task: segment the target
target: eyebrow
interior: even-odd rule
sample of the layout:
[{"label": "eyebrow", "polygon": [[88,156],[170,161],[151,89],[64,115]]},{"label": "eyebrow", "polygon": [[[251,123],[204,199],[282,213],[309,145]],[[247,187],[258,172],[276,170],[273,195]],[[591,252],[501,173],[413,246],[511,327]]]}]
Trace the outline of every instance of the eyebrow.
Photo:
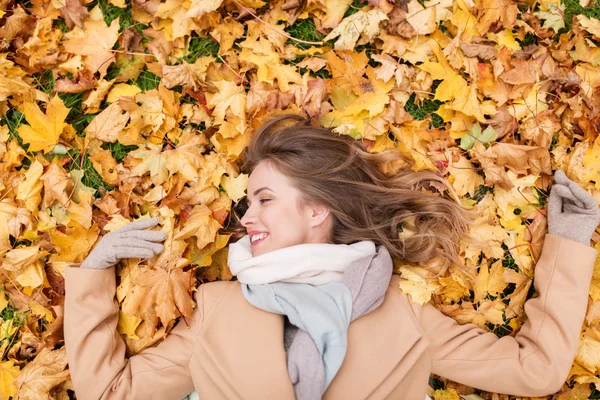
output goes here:
[{"label": "eyebrow", "polygon": [[[264,190],[268,190],[274,192],[272,193],[276,193],[274,191],[267,187],[261,187],[254,192],[254,196],[255,196],[259,193]],[[250,200],[247,195],[247,200],[249,206],[251,204],[251,200]]]},{"label": "eyebrow", "polygon": [[255,196],[259,193],[264,190],[268,190],[273,192],[274,193],[270,188],[267,187],[263,187],[258,189],[254,192],[254,196]]},{"label": "eyebrow", "polygon": [[261,187],[260,189],[256,189],[254,192],[254,194],[255,196],[264,190],[269,190],[274,193],[276,193],[272,191],[272,190],[265,186]]}]

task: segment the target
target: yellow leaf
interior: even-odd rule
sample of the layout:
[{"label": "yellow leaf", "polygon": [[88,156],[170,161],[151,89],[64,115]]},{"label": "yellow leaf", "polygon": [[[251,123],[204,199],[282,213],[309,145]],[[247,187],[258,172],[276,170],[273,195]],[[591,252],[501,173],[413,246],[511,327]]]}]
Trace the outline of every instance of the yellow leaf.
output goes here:
[{"label": "yellow leaf", "polygon": [[125,83],[121,83],[113,86],[107,94],[106,101],[112,103],[116,102],[121,96],[130,97],[135,95],[141,92],[141,90],[138,86],[126,84]]},{"label": "yellow leaf", "polygon": [[506,230],[500,226],[495,226],[487,224],[481,224],[470,228],[469,235],[475,238],[480,239],[486,243],[486,247],[480,247],[474,244],[465,245],[461,243],[461,250],[464,250],[465,254],[465,258],[476,262],[482,252],[487,259],[498,258],[502,258],[504,254],[504,251],[501,246],[508,237]]},{"label": "yellow leaf", "polygon": [[214,108],[213,113],[213,117],[216,123],[218,124],[224,121],[228,112],[241,119],[238,128],[239,133],[244,133],[246,126],[246,94],[243,87],[238,86],[233,82],[225,80],[221,80],[213,83],[219,91],[215,94],[207,94],[207,106]]},{"label": "yellow leaf", "polygon": [[69,227],[67,228],[66,233],[53,229],[49,231],[52,243],[60,249],[58,253],[50,256],[50,261],[67,261],[77,263],[82,262],[88,254],[91,248],[97,240],[99,233],[99,227],[95,224],[89,229],[84,228],[76,221],[72,220]]},{"label": "yellow leaf", "polygon": [[142,321],[143,320],[133,315],[129,316],[121,310],[119,310],[119,315],[117,328],[119,333],[126,335],[131,339],[136,340],[140,340],[140,337],[136,335],[135,331]]},{"label": "yellow leaf", "polygon": [[86,134],[86,142],[88,142],[95,138],[107,142],[113,143],[117,141],[120,132],[123,130],[129,119],[129,112],[122,110],[118,103],[113,103],[94,118],[84,131]]},{"label": "yellow leaf", "polygon": [[31,314],[36,315],[40,315],[44,317],[49,323],[54,321],[55,319],[52,313],[52,311],[38,303],[37,301],[32,300],[28,302],[28,306],[29,306],[31,310]]},{"label": "yellow leaf", "polygon": [[10,360],[4,362],[0,362],[0,400],[7,400],[12,397],[14,399],[17,393],[17,389],[14,383],[15,378],[19,375],[21,371],[19,366],[15,365],[13,359],[8,359]]},{"label": "yellow leaf", "polygon": [[470,294],[469,290],[454,278],[454,276],[450,276],[446,277],[441,277],[438,279],[441,286],[438,290],[437,293],[441,295],[445,304],[449,303],[451,301],[456,302],[460,301],[464,297],[468,297]]},{"label": "yellow leaf", "polygon": [[461,400],[461,398],[458,394],[455,389],[451,388],[441,390],[439,389],[434,392],[433,396],[433,400]]},{"label": "yellow leaf", "polygon": [[202,249],[208,244],[214,241],[217,233],[221,226],[212,216],[212,212],[206,205],[196,205],[193,208],[185,224],[174,236],[174,240],[184,240],[190,237],[195,236],[197,239],[197,248]]},{"label": "yellow leaf", "polygon": [[406,19],[410,25],[414,28],[417,34],[429,34],[433,32],[437,29],[436,16],[436,7],[435,5],[425,8],[416,0],[412,0],[407,4],[408,10]]},{"label": "yellow leaf", "polygon": [[4,292],[4,288],[0,293],[0,313],[5,309],[8,304],[8,300],[6,298]]},{"label": "yellow leaf", "polygon": [[488,263],[483,263],[480,267],[479,273],[475,282],[474,290],[475,294],[474,301],[479,302],[485,299],[488,295],[497,296],[506,288],[507,284],[503,277],[504,269],[500,260],[492,264],[492,268],[488,268]]},{"label": "yellow leaf", "polygon": [[204,249],[198,250],[197,248],[192,250],[190,254],[190,258],[192,261],[192,263],[201,267],[205,267],[210,266],[213,262],[212,256],[218,251],[222,249],[226,246],[231,235],[218,235],[215,241],[204,247]]},{"label": "yellow leaf", "polygon": [[448,169],[452,179],[449,180],[459,196],[463,196],[468,193],[472,196],[474,195],[477,188],[484,183],[483,177],[477,173],[477,171],[471,161],[461,155],[458,161],[449,164]]},{"label": "yellow leaf", "polygon": [[464,42],[470,42],[470,39],[475,36],[480,36],[480,35],[477,29],[477,20],[468,10],[463,1],[458,2],[459,5],[451,16],[450,21],[458,30],[458,34]]},{"label": "yellow leaf", "polygon": [[379,34],[379,22],[389,19],[385,13],[378,8],[365,12],[361,10],[347,17],[323,39],[323,43],[339,36],[339,38],[334,44],[335,49],[342,50],[353,50],[359,37],[363,37],[366,41],[370,41]]},{"label": "yellow leaf", "polygon": [[579,342],[577,352],[574,360],[591,373],[596,375],[600,369],[600,343],[589,336],[584,334]]},{"label": "yellow leaf", "polygon": [[249,175],[245,174],[241,174],[234,178],[229,176],[223,175],[221,179],[221,187],[226,191],[228,195],[236,204],[239,200],[247,194],[245,192],[247,188],[248,180]]},{"label": "yellow leaf", "polygon": [[63,43],[64,48],[67,52],[83,56],[88,69],[93,73],[100,71],[100,78],[104,77],[109,66],[115,59],[115,53],[111,51],[113,46],[118,39],[119,23],[119,16],[111,22],[110,26],[107,26],[103,19],[99,20],[85,19],[83,29],[78,28],[74,29],[66,34]]},{"label": "yellow leaf", "polygon": [[9,271],[14,271],[20,273],[25,269],[25,267],[34,262],[40,257],[40,250],[39,246],[34,246],[30,247],[26,247],[14,249],[8,252],[5,257],[2,264],[2,269]]},{"label": "yellow leaf", "polygon": [[30,144],[28,151],[33,152],[41,150],[45,153],[47,153],[54,149],[63,130],[67,125],[64,121],[68,114],[70,109],[64,106],[63,102],[56,94],[47,105],[45,115],[36,104],[29,102],[23,102],[22,111],[29,125],[21,125],[18,129],[18,133],[22,138],[24,143]]},{"label": "yellow leaf", "polygon": [[426,303],[431,299],[432,293],[439,289],[440,284],[433,280],[424,278],[427,274],[427,269],[420,267],[413,267],[403,266],[398,269],[403,279],[399,281],[399,287],[403,293],[409,294],[412,302],[418,303],[422,305]]},{"label": "yellow leaf", "polygon": [[20,275],[18,275],[16,279],[23,287],[36,288],[43,285],[45,281],[45,272],[44,268],[42,264],[38,259],[34,263],[28,264]]}]

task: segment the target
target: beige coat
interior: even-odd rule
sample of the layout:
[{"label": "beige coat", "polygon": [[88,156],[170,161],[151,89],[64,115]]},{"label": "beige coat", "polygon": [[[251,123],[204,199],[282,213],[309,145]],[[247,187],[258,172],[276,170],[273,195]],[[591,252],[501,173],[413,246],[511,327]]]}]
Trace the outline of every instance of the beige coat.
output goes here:
[{"label": "beige coat", "polygon": [[[378,309],[352,322],[349,327],[347,355],[341,368],[324,396],[325,400],[374,399],[392,399],[423,400],[431,372],[483,390],[525,396],[542,396],[558,391],[568,374],[575,355],[586,310],[588,291],[597,252],[594,248],[553,235],[546,235],[542,254],[537,264],[534,283],[539,295],[526,303],[525,308],[528,318],[517,335],[500,338],[471,324],[461,325],[437,310],[434,306],[413,304],[398,289],[399,276],[393,277],[384,302]],[[284,317],[255,308],[244,299],[239,282],[215,282],[201,285],[194,298],[197,303],[189,329],[181,320],[162,343],[126,360],[124,343],[116,330],[119,310],[115,295],[115,267],[104,270],[90,270],[68,267],[66,272],[65,341],[72,379],[78,399],[141,399],[180,400],[195,388],[201,400],[238,399],[294,399],[294,392],[287,371],[283,341]]]}]

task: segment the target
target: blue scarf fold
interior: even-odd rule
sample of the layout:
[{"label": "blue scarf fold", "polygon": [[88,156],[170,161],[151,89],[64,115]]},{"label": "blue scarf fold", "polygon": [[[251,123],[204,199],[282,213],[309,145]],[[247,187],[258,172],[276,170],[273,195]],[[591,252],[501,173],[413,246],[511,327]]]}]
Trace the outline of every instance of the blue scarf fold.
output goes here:
[{"label": "blue scarf fold", "polygon": [[[320,400],[339,371],[344,361],[347,349],[347,334],[350,323],[355,319],[374,310],[382,303],[393,272],[393,261],[387,249],[381,245],[377,251],[375,244],[371,242],[372,248],[364,245],[369,242],[363,241],[360,246],[366,246],[363,255],[355,258],[344,268],[342,280],[316,285],[308,283],[288,282],[276,282],[260,284],[241,284],[243,296],[255,307],[271,312],[287,316],[290,323],[298,328],[287,354],[288,371],[298,400]],[[325,257],[320,263],[328,262]],[[284,260],[281,268],[286,268]]]},{"label": "blue scarf fold", "polygon": [[299,283],[276,282],[271,284],[251,285],[242,284],[242,291],[245,298],[256,307],[271,312],[287,316],[291,324],[307,332],[316,346],[324,368],[324,374],[323,393],[327,389],[339,370],[345,357],[347,346],[347,332],[350,321],[352,309],[352,296],[347,286],[343,283],[335,282],[317,286]]}]

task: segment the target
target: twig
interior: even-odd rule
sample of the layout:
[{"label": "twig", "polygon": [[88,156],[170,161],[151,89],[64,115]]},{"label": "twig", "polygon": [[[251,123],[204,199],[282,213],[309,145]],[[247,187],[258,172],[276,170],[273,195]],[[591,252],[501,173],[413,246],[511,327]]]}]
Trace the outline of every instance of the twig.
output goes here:
[{"label": "twig", "polygon": [[238,6],[258,20],[276,32],[288,38],[289,39],[296,41],[300,43],[319,45],[323,45],[323,41],[317,42],[306,41],[299,39],[297,39],[277,29],[270,24],[266,22],[259,17],[247,8],[241,4],[236,0],[233,0]]}]

